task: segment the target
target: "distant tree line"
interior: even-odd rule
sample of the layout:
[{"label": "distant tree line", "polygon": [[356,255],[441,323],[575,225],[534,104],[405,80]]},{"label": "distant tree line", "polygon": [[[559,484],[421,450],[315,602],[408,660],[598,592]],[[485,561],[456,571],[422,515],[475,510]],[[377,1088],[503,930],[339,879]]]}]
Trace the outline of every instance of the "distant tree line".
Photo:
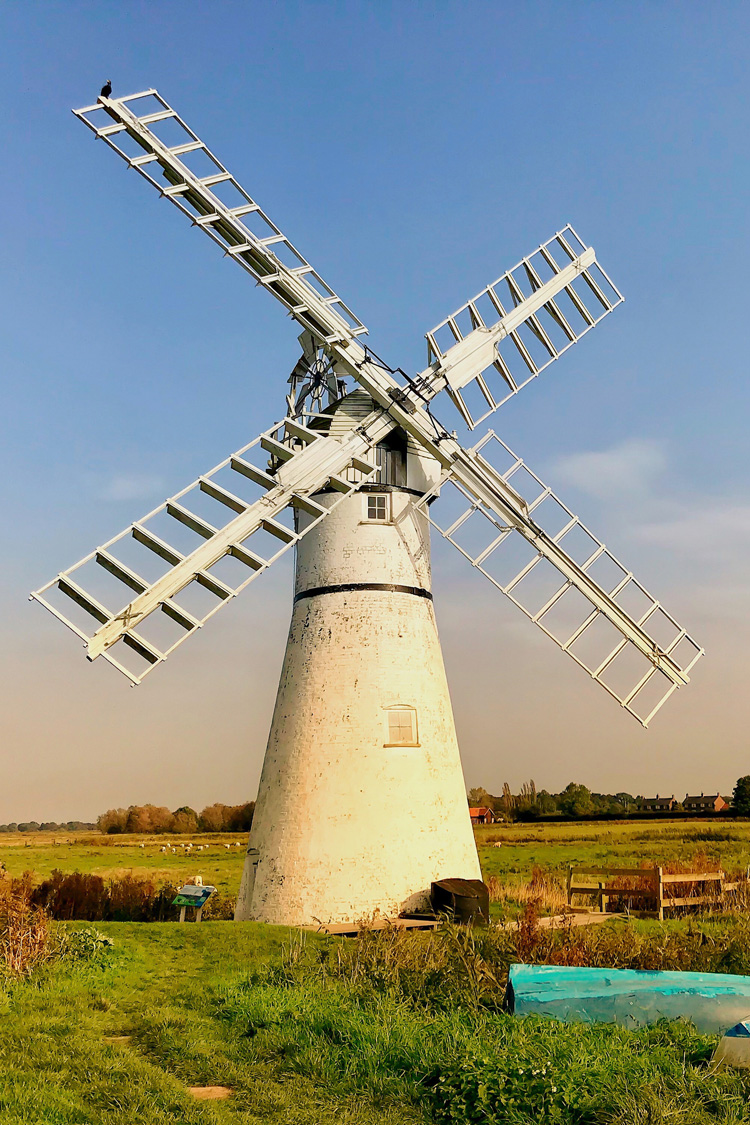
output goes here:
[{"label": "distant tree line", "polygon": [[0,833],[5,833],[51,831],[69,832],[91,830],[97,828],[94,823],[75,820],[66,822],[57,822],[49,821],[40,823],[35,821],[4,824],[0,824]]},{"label": "distant tree line", "polygon": [[[570,782],[560,793],[551,793],[544,789],[537,791],[534,780],[522,784],[520,792],[514,794],[506,781],[500,795],[494,795],[484,788],[471,788],[468,793],[468,802],[471,807],[490,807],[497,816],[510,820],[532,820],[547,816],[560,815],[573,818],[585,818],[599,815],[624,816],[641,811],[644,806],[644,798],[623,791],[612,794],[593,792],[580,783]],[[750,774],[738,779],[734,789],[729,812],[738,816],[750,816]],[[685,812],[683,805],[677,800],[670,811],[677,813]]]},{"label": "distant tree line", "polygon": [[217,803],[208,806],[199,813],[187,805],[171,811],[167,808],[149,804],[109,810],[98,817],[96,826],[104,834],[184,834],[222,832],[248,832],[252,823],[255,802],[251,801],[237,805],[228,805]]},{"label": "distant tree line", "polygon": [[580,783],[570,782],[560,793],[551,793],[545,789],[537,790],[535,782],[531,780],[522,785],[520,792],[514,794],[506,781],[501,794],[495,796],[483,788],[471,788],[467,796],[471,807],[482,806],[491,808],[496,815],[508,820],[533,820],[545,816],[561,815],[576,818],[604,814],[622,816],[638,810],[640,798],[625,792],[606,794],[593,792]]}]

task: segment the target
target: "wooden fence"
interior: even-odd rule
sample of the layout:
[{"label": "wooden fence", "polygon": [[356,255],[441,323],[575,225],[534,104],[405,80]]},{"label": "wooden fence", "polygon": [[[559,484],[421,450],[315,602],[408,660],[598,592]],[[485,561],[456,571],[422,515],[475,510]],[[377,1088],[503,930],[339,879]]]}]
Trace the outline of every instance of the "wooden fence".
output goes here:
[{"label": "wooden fence", "polygon": [[[611,868],[577,867],[569,866],[567,881],[567,903],[572,906],[573,895],[586,895],[595,899],[600,912],[606,912],[611,899],[628,900],[628,909],[632,909],[632,904],[640,902],[635,908],[640,913],[654,914],[663,921],[665,910],[678,907],[701,905],[716,905],[721,903],[726,893],[736,888],[736,884],[726,882],[726,876],[723,871],[664,874],[662,867],[648,868]],[[611,885],[611,880],[620,878],[646,880],[648,885],[637,887],[619,887]],[[699,894],[674,896],[670,888],[689,884],[699,890]],[[649,900],[655,903],[655,909],[648,909]]]}]

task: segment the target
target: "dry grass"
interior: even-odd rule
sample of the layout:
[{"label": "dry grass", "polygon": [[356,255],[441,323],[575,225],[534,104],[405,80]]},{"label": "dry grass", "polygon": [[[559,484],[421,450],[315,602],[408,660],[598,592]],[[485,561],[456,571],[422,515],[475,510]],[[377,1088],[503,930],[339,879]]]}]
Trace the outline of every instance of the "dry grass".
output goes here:
[{"label": "dry grass", "polygon": [[547,914],[558,914],[563,912],[567,905],[566,891],[559,880],[551,871],[535,866],[530,882],[505,882],[495,876],[490,876],[487,881],[491,902],[502,904],[525,905],[533,903],[539,912]]},{"label": "dry grass", "polygon": [[[530,881],[505,880],[495,875],[487,879],[491,902],[510,907],[531,908],[540,915],[565,913],[568,908],[566,888],[558,873],[548,868],[534,865]],[[645,871],[643,876],[620,876],[607,879],[608,909],[613,912],[623,911],[627,913],[656,910],[656,901],[640,895],[636,898],[628,892],[651,889],[652,884]],[[678,908],[682,913],[693,912],[697,906],[702,914],[729,914],[750,912],[750,885],[746,871],[727,872],[727,883],[734,884],[734,890],[725,893],[721,902]],[[699,851],[688,864],[673,860],[662,865],[665,874],[709,873],[722,870],[722,864],[715,859]],[[670,897],[686,899],[693,898],[699,899],[707,893],[705,885],[687,882],[667,884]],[[583,906],[590,907],[594,893],[580,892],[575,898]],[[649,861],[640,861],[645,870],[654,867]]]},{"label": "dry grass", "polygon": [[30,887],[28,881],[6,879],[0,879],[0,972],[12,977],[26,977],[40,965],[54,958],[57,954],[57,944],[51,930],[48,917],[44,911],[30,905],[29,897]]}]

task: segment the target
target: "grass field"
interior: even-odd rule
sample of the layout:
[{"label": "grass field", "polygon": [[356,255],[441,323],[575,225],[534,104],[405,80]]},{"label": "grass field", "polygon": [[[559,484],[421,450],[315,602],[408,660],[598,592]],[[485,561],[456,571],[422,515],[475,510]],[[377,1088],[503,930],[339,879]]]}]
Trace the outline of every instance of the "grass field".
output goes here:
[{"label": "grass field", "polygon": [[[528,880],[535,866],[547,869],[564,881],[567,865],[589,863],[636,866],[643,862],[667,867],[670,863],[722,865],[729,873],[750,867],[750,821],[723,821],[567,823],[545,824],[503,824],[475,829],[483,873],[510,883]],[[30,869],[41,879],[57,867],[64,872],[78,871],[106,876],[126,871],[164,881],[180,881],[197,874],[227,893],[237,894],[244,858],[246,834],[227,834],[183,836],[113,836],[38,833],[0,835],[0,859],[13,876]],[[178,845],[189,841],[210,846],[208,851],[186,855]],[[159,852],[167,840],[179,849],[176,854]]]},{"label": "grass field", "polygon": [[[307,935],[301,950],[299,936],[278,927],[217,922],[200,926],[101,924],[116,944],[98,961],[68,968],[59,965],[0,991],[0,1120],[5,1125],[245,1125],[405,1125],[424,1121],[524,1125],[540,1121],[579,1125],[704,1125],[750,1121],[750,1082],[740,1073],[712,1073],[708,1064],[717,1037],[699,1035],[680,1022],[633,1032],[612,1026],[565,1025],[535,1018],[520,1020],[474,1000],[468,977],[455,979],[455,967],[467,961],[485,965],[469,940],[440,976],[430,950],[440,935],[409,934],[401,974],[393,972],[396,947],[377,954],[369,963],[345,944],[343,968],[336,968],[342,940]],[[223,1086],[232,1092],[225,1101],[196,1101],[190,1087]]]},{"label": "grass field", "polygon": [[[248,834],[219,834],[183,836],[102,836],[98,834],[21,833],[0,835],[0,858],[10,875],[19,876],[26,871],[33,871],[38,879],[46,878],[56,868],[66,873],[76,871],[109,877],[127,872],[153,879],[158,882],[182,882],[195,875],[201,874],[205,883],[215,885],[219,890],[236,896],[241,876]],[[189,841],[208,846],[208,851],[188,855],[178,846]],[[168,842],[177,849],[175,854],[159,851]]]},{"label": "grass field", "polygon": [[[357,951],[361,943],[255,924],[212,921],[202,925],[98,923],[115,944],[95,962],[52,966],[23,981],[0,984],[0,1122],[4,1125],[266,1125],[376,1125],[441,1122],[524,1125],[539,1121],[576,1125],[728,1125],[750,1121],[750,1080],[739,1073],[712,1074],[708,1063],[716,1040],[680,1023],[631,1032],[612,1026],[566,1025],[507,1016],[496,1005],[511,949],[488,960],[470,936],[406,934],[396,944]],[[749,822],[501,825],[476,830],[483,872],[511,887],[527,882],[536,866],[563,880],[568,863],[720,865],[733,872],[750,864]],[[190,856],[160,852],[166,837],[107,837],[42,834],[0,837],[0,858],[12,876],[31,870],[40,879],[55,869],[111,875],[126,872],[175,883],[198,873],[230,895],[237,892],[244,856],[244,836],[192,837],[210,850]],[[610,923],[590,931],[592,962],[749,971],[747,918],[726,915],[695,922]],[[226,1101],[197,1101],[188,1087],[225,1086],[233,1092]],[[498,943],[516,940],[495,929]]]},{"label": "grass field", "polygon": [[483,872],[486,878],[494,875],[505,880],[527,880],[535,866],[551,870],[564,879],[568,865],[593,864],[616,866],[660,865],[665,867],[672,863],[700,866],[707,862],[713,867],[720,865],[728,872],[744,870],[750,865],[750,821],[728,819],[720,822],[695,820],[675,822],[620,821],[600,823],[508,824],[480,827],[475,830]]}]

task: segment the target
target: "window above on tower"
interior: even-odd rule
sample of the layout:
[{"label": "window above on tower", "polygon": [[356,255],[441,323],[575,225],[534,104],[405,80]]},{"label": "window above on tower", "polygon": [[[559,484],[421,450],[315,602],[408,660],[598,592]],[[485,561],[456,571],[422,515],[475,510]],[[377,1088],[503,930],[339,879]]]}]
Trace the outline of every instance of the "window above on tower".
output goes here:
[{"label": "window above on tower", "polygon": [[366,493],[366,514],[368,520],[383,522],[387,522],[390,517],[390,506],[389,502],[390,498],[387,493]]},{"label": "window above on tower", "polygon": [[387,727],[387,737],[386,746],[418,746],[417,714],[414,707],[400,706],[386,709]]}]

